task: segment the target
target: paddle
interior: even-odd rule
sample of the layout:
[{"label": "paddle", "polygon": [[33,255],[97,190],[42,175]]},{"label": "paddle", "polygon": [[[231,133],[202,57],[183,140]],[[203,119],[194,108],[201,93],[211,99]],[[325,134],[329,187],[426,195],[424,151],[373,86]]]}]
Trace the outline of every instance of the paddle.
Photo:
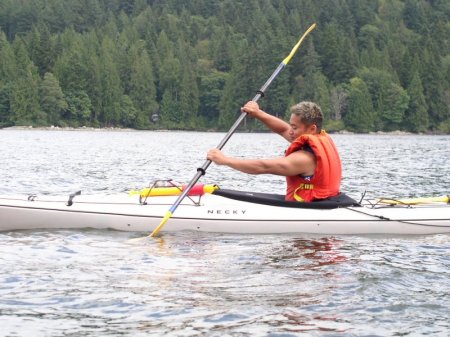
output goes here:
[{"label": "paddle", "polygon": [[[153,237],[158,234],[161,229],[170,218],[184,198],[198,181],[201,176],[205,175],[207,168],[211,165],[211,160],[206,160],[202,167],[198,168],[196,174],[183,192],[177,199],[167,212],[161,222],[149,236]],[[316,24],[312,24],[305,32],[286,58],[282,61],[263,86],[257,92],[256,96],[251,100],[256,102],[263,96],[265,91],[281,71],[289,62],[298,49],[304,39],[316,26]],[[248,113],[242,112],[239,117],[217,147],[217,149],[221,150],[231,137]]]}]

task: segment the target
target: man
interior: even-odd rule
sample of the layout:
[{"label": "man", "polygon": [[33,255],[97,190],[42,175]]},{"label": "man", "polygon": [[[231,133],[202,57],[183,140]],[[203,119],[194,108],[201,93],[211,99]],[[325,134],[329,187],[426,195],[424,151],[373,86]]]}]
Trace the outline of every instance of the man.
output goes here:
[{"label": "man", "polygon": [[310,102],[301,102],[291,107],[290,124],[261,110],[256,102],[250,101],[240,110],[251,116],[258,119],[274,132],[279,134],[291,143],[284,157],[269,159],[243,159],[226,156],[218,149],[209,150],[206,158],[218,165],[225,165],[248,174],[270,174],[286,176],[287,185],[286,200],[292,201],[307,202],[323,199],[335,196],[339,193],[341,178],[341,163],[339,155],[333,141],[322,128],[323,116],[321,109],[317,104]]}]

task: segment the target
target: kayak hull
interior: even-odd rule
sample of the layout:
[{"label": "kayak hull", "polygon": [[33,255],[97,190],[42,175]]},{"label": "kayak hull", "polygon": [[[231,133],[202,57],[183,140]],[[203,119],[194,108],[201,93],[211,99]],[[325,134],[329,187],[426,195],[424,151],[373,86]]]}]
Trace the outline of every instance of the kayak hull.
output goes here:
[{"label": "kayak hull", "polygon": [[[330,209],[308,209],[265,205],[231,199],[211,194],[207,194],[200,198],[185,198],[164,227],[162,231],[179,231],[186,230],[207,232],[228,233],[270,234],[281,233],[344,234],[425,234],[450,233],[450,206],[446,203],[409,206],[373,206],[369,203],[362,206],[353,206]],[[125,195],[115,196],[77,196],[69,207],[68,200],[60,197],[0,197],[0,231],[36,229],[79,229],[83,228],[110,229],[125,231],[152,232],[158,225],[167,211],[177,198],[173,196],[153,197],[148,199],[146,204],[141,204],[138,197],[132,197]]]}]

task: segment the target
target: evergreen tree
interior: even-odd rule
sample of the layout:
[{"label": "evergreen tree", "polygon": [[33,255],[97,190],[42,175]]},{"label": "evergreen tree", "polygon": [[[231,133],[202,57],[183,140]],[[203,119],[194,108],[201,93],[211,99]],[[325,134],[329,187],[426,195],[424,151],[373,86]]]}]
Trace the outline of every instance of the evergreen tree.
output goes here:
[{"label": "evergreen tree", "polygon": [[14,52],[11,46],[4,33],[0,31],[0,79],[1,82],[8,83],[14,80],[16,75],[17,70],[15,56]]},{"label": "evergreen tree", "polygon": [[72,2],[71,9],[73,12],[71,16],[71,23],[76,30],[80,32],[88,31],[90,27],[95,27],[104,21],[104,12],[100,5],[99,0],[77,0],[79,1]]},{"label": "evergreen tree", "polygon": [[359,75],[367,85],[375,112],[376,112],[375,127],[376,130],[388,130],[400,128],[400,124],[404,115],[406,109],[408,105],[409,97],[404,89],[396,83],[395,74],[390,73],[376,68],[365,68],[359,72]]},{"label": "evergreen tree", "polygon": [[217,70],[221,71],[226,72],[230,71],[232,63],[232,53],[230,43],[228,38],[223,30],[219,30],[218,35],[213,37],[214,44],[213,45],[213,55],[214,65]]},{"label": "evergreen tree", "polygon": [[[25,1],[21,2],[13,1],[10,4],[9,21],[6,30],[7,33],[10,40],[16,36],[24,36],[27,32],[31,30],[33,26],[37,21],[40,10],[39,2],[35,1]],[[17,10],[17,8],[19,4],[20,10]],[[5,5],[8,6],[8,3]]]},{"label": "evergreen tree", "polygon": [[98,126],[98,122],[96,119],[92,120],[91,118],[93,106],[89,96],[85,91],[81,90],[82,91],[74,91],[68,92],[65,96],[66,101],[68,106],[64,115],[64,120],[69,122],[70,125],[77,126],[82,126],[89,125]]},{"label": "evergreen tree", "polygon": [[408,107],[409,99],[410,99],[406,91],[400,86],[396,84],[391,82],[387,87],[383,88],[378,114],[380,117],[383,124],[383,130],[388,131],[392,131],[400,129],[402,124],[405,112]]},{"label": "evergreen tree", "polygon": [[357,61],[356,58],[356,53],[353,46],[336,24],[332,23],[325,26],[323,32],[320,33],[319,47],[318,50],[322,57],[321,59],[323,72],[333,83],[338,83],[347,81],[355,73]]},{"label": "evergreen tree", "polygon": [[[80,110],[81,112],[77,113],[78,118],[84,125],[88,121],[95,126],[99,126],[103,110],[102,106],[103,102],[102,95],[103,91],[102,78],[103,71],[102,65],[103,61],[102,58],[101,43],[95,33],[88,33],[84,35],[82,51],[80,54],[80,59],[83,63],[84,68],[80,68],[80,71],[84,71],[86,82],[77,90],[72,90],[71,95],[76,98],[75,101],[80,103]],[[92,115],[86,116],[87,111]],[[88,94],[88,99],[84,96]]]},{"label": "evergreen tree", "polygon": [[56,60],[54,68],[54,73],[59,81],[64,92],[72,91],[73,92],[86,90],[89,77],[89,73],[88,66],[84,57],[84,46],[80,37],[76,32],[71,32],[66,36],[68,45],[64,50],[61,56]]},{"label": "evergreen tree", "polygon": [[138,127],[138,128],[147,126],[149,120],[140,120],[138,113],[134,106],[133,102],[128,95],[123,95],[121,102],[121,119],[120,124],[126,127]]},{"label": "evergreen tree", "polygon": [[46,116],[42,113],[39,102],[39,95],[38,91],[39,87],[39,76],[36,68],[29,58],[23,39],[17,38],[14,42],[15,52],[17,64],[17,74],[15,79],[12,83],[12,88],[10,98],[10,104],[13,122],[17,125],[41,125],[46,124]]},{"label": "evergreen tree", "polygon": [[426,32],[426,21],[425,23],[426,18],[422,4],[421,5],[422,1],[416,0],[405,0],[405,6],[403,12],[403,20],[406,25],[406,27],[419,33]]},{"label": "evergreen tree", "polygon": [[183,120],[183,115],[180,109],[180,85],[182,77],[180,61],[173,56],[172,51],[170,51],[166,58],[162,59],[162,63],[159,74],[159,87],[163,94],[161,102],[161,113],[163,121],[166,126],[171,125],[179,129],[180,124]]},{"label": "evergreen tree", "polygon": [[157,111],[158,107],[156,100],[156,89],[154,81],[155,81],[152,67],[148,53],[144,50],[139,50],[136,58],[131,66],[131,76],[129,85],[130,87],[130,97],[136,110],[138,128],[141,128],[147,126],[151,115]]},{"label": "evergreen tree", "polygon": [[65,99],[61,88],[58,81],[52,73],[45,73],[43,80],[40,85],[40,105],[42,109],[47,115],[48,122],[49,122],[53,125],[57,125],[61,119],[64,112],[68,107],[67,103]]},{"label": "evergreen tree", "polygon": [[[358,39],[359,48],[368,50],[366,49],[372,48],[376,46],[380,47],[382,43],[381,42],[383,39],[383,34],[380,28],[379,28],[375,25],[370,24],[366,24],[361,28],[359,32]],[[364,64],[368,67],[370,65]]]},{"label": "evergreen tree", "polygon": [[157,40],[156,47],[158,54],[159,58],[162,62],[167,58],[173,55],[173,51],[172,53],[173,48],[171,43],[165,31],[163,30],[162,30],[159,35]]},{"label": "evergreen tree", "polygon": [[12,86],[10,82],[5,84],[1,82],[0,83],[0,128],[7,126],[13,125],[12,116],[10,106],[10,98],[12,90]]},{"label": "evergreen tree", "polygon": [[12,91],[12,85],[17,71],[16,67],[15,56],[10,44],[6,38],[6,36],[0,29],[0,60],[2,60],[0,63],[0,127],[8,126],[12,124],[12,119],[10,105],[10,98]]},{"label": "evergreen tree", "polygon": [[[139,51],[143,49],[143,41],[133,41],[133,39],[129,39],[128,34],[123,30],[116,40],[112,40],[114,43],[114,48],[111,48],[109,51],[117,69],[123,88],[125,94],[130,95],[130,83],[133,63],[134,64],[139,52]],[[134,30],[134,28],[127,27],[128,30]]]},{"label": "evergreen tree", "polygon": [[418,71],[416,71],[413,76],[411,82],[408,87],[407,92],[410,98],[410,101],[406,112],[405,119],[405,123],[410,131],[417,132],[426,132],[428,129],[428,125],[429,123],[428,118],[427,107],[425,99],[423,87],[420,78]]},{"label": "evergreen tree", "polygon": [[404,1],[396,0],[389,0],[385,1],[379,1],[378,14],[383,22],[387,33],[391,32],[395,32],[398,28],[400,22],[402,22],[403,17],[404,5]]},{"label": "evergreen tree", "polygon": [[173,54],[169,53],[166,58],[163,59],[159,74],[159,86],[162,91],[170,90],[174,96],[178,96],[178,94],[181,78],[181,65],[179,60],[175,58]]},{"label": "evergreen tree", "polygon": [[344,117],[345,125],[352,130],[359,132],[367,132],[372,130],[374,121],[374,112],[368,88],[364,81],[360,78],[351,78],[348,99],[348,109]]},{"label": "evergreen tree", "polygon": [[383,55],[381,51],[377,49],[373,40],[368,41],[368,47],[364,49],[361,53],[360,61],[362,66],[368,68],[383,68]]},{"label": "evergreen tree", "polygon": [[32,57],[33,61],[38,68],[39,74],[42,76],[48,72],[52,69],[54,60],[53,49],[50,32],[47,26],[43,23],[39,24],[37,29],[34,29],[36,41],[34,43],[34,49],[32,52]]},{"label": "evergreen tree", "polygon": [[325,119],[329,119],[331,116],[331,106],[330,93],[328,89],[327,80],[325,76],[320,72],[314,73],[313,82],[317,86],[314,94],[313,101],[319,104],[324,115]]},{"label": "evergreen tree", "polygon": [[212,124],[216,124],[219,116],[219,105],[221,98],[224,86],[227,79],[227,74],[213,70],[206,74],[201,77],[200,86],[200,106],[199,115]]},{"label": "evergreen tree", "polygon": [[407,47],[401,56],[401,59],[399,63],[395,68],[399,78],[399,80],[403,87],[407,87],[407,85],[412,81],[412,76],[418,68],[419,64],[418,57],[411,52]]},{"label": "evergreen tree", "polygon": [[257,89],[255,87],[255,82],[250,76],[255,70],[250,71],[251,67],[251,54],[246,51],[248,47],[246,40],[239,47],[238,57],[234,61],[230,73],[227,77],[221,98],[219,104],[219,112],[218,127],[221,129],[226,129],[230,127],[239,111],[239,109]]},{"label": "evergreen tree", "polygon": [[445,104],[445,90],[443,86],[446,82],[443,76],[444,74],[440,65],[441,62],[437,55],[436,46],[429,44],[430,47],[424,50],[421,60],[422,67],[421,68],[421,76],[428,107],[428,114],[430,117],[430,126],[435,129],[439,123],[449,118],[450,108],[449,106]]},{"label": "evergreen tree", "polygon": [[181,120],[181,116],[179,112],[180,110],[179,104],[177,100],[175,100],[170,89],[168,89],[164,92],[161,104],[161,110],[160,108],[162,123],[165,127],[175,128],[179,128]]},{"label": "evergreen tree", "polygon": [[0,103],[0,127],[12,125],[14,119],[12,115],[10,99],[12,94],[17,72],[16,62],[14,52],[4,33],[0,30]]},{"label": "evergreen tree", "polygon": [[[293,95],[297,96],[296,100],[309,100],[313,102],[316,88],[314,81],[315,73],[321,72],[321,67],[319,55],[316,51],[312,40],[309,40],[306,51],[306,56],[298,58],[299,62],[298,68],[301,70],[297,71],[302,74],[297,76],[295,80],[296,84],[293,90]],[[293,66],[296,66],[295,62]]]},{"label": "evergreen tree", "polygon": [[196,126],[197,113],[199,106],[199,93],[196,79],[193,72],[191,68],[184,66],[183,71],[182,80],[180,86],[180,113],[182,113],[184,121],[187,126],[192,128]]},{"label": "evergreen tree", "polygon": [[117,67],[113,60],[111,52],[114,48],[113,43],[107,36],[102,43],[101,57],[100,78],[101,87],[100,92],[100,106],[99,119],[104,125],[109,126],[120,123],[121,107],[121,103],[123,92]]}]

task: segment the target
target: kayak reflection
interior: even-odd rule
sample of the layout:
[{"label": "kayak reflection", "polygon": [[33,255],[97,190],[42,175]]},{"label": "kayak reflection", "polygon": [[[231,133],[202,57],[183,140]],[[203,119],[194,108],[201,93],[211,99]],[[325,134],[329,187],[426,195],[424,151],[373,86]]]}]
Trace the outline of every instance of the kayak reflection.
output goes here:
[{"label": "kayak reflection", "polygon": [[343,244],[343,241],[332,237],[330,238],[322,238],[318,240],[295,239],[293,243],[294,247],[299,250],[306,259],[310,260],[310,266],[311,268],[340,263],[346,261],[346,256],[340,253],[340,248]]},{"label": "kayak reflection", "polygon": [[[297,265],[302,269],[310,269],[340,263],[346,261],[347,257],[339,249],[344,245],[344,241],[333,237],[325,237],[312,239],[306,238],[298,238],[287,241],[287,245],[285,245],[271,257],[272,262],[280,263],[284,265],[282,262],[288,262],[289,260],[298,261]],[[302,257],[301,262],[297,260]]]}]

